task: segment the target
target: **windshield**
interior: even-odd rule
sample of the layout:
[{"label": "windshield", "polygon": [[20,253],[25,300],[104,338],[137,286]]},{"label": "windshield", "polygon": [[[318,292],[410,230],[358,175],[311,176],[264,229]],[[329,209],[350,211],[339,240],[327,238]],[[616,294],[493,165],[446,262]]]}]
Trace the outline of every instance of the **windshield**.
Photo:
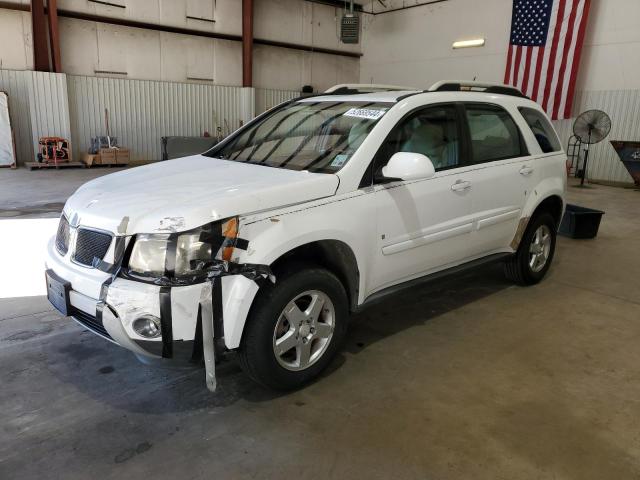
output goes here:
[{"label": "windshield", "polygon": [[276,111],[258,123],[245,129],[241,133],[219,148],[215,148],[205,155],[227,160],[260,164],[272,167],[332,173],[336,172],[346,164],[378,121],[393,104],[389,103],[321,101],[317,102],[297,102]]}]

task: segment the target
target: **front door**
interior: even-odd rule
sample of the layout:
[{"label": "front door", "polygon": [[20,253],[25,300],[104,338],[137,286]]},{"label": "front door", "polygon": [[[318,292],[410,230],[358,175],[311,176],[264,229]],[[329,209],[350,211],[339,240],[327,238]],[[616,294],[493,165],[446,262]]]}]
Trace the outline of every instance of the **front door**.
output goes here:
[{"label": "front door", "polygon": [[[462,262],[468,255],[468,244],[472,227],[470,194],[472,186],[467,173],[470,167],[463,165],[460,139],[462,138],[458,113],[455,106],[447,104],[427,107],[412,113],[398,124],[387,138],[376,156],[374,167],[374,183],[377,218],[377,244],[367,289],[368,295],[387,287]],[[433,178],[423,180],[386,182],[381,176],[381,170],[395,152],[410,152],[424,154],[432,161],[437,172]]]}]

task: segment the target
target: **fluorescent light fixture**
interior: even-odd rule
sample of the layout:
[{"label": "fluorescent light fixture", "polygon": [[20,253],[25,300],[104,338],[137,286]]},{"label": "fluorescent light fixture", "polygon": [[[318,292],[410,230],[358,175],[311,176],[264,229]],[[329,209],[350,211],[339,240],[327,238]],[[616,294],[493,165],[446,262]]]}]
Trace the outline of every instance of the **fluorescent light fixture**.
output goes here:
[{"label": "fluorescent light fixture", "polygon": [[457,41],[453,43],[453,49],[467,48],[474,47],[480,47],[485,45],[485,41],[484,37],[479,39],[465,40],[461,41]]}]

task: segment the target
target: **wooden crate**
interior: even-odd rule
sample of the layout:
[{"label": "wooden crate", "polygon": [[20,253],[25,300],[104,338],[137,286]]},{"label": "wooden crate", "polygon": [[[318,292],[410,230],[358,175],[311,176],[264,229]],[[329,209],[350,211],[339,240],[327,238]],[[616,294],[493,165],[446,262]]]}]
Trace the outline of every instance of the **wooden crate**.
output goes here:
[{"label": "wooden crate", "polygon": [[93,154],[85,153],[83,156],[83,161],[89,168],[98,167],[123,167],[128,165],[130,156],[130,152],[129,149],[123,148],[102,148],[98,154]]},{"label": "wooden crate", "polygon": [[116,156],[117,148],[101,148],[99,152],[100,158],[100,162],[98,163],[105,164],[113,164],[117,163],[116,160]]},{"label": "wooden crate", "polygon": [[130,157],[130,153],[129,149],[125,148],[120,148],[116,150],[116,163],[125,165],[129,163]]}]

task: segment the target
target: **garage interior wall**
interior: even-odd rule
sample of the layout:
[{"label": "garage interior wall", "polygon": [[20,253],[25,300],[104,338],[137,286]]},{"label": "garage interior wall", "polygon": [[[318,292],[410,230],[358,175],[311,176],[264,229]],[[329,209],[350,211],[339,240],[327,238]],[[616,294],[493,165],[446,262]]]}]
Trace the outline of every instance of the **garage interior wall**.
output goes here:
[{"label": "garage interior wall", "polygon": [[[258,38],[364,54],[360,59],[263,45],[254,45],[254,114],[296,95],[302,85],[312,84],[318,91],[340,82],[389,83],[426,88],[442,78],[503,82],[512,0],[447,0],[414,8],[401,8],[433,0],[392,0],[363,2],[365,10],[379,15],[362,14],[362,39],[360,45],[344,45],[337,38],[341,9],[300,0],[255,0],[254,36]],[[186,98],[198,98],[204,84],[212,91],[219,85],[241,86],[241,42],[155,31],[60,17],[62,70],[77,79],[68,82],[72,135],[81,130],[75,124],[98,134],[103,127],[102,105],[121,117],[121,124],[136,129],[133,156],[141,160],[153,160],[159,144],[156,133],[175,134],[145,123],[144,117],[127,124],[125,112],[119,112],[115,101],[109,104],[108,82],[101,82],[94,95],[101,99],[88,128],[80,119],[79,105],[90,105],[75,97],[81,83],[93,83],[92,77],[107,77],[127,89],[139,89],[138,80],[192,85]],[[589,108],[602,108],[613,118],[612,140],[640,140],[640,103],[640,32],[635,24],[640,15],[639,0],[593,0],[574,105],[574,115]],[[59,9],[233,35],[241,34],[241,0],[112,0],[126,8],[107,6],[87,0],[58,0]],[[30,13],[4,9],[0,11],[0,70],[29,70],[33,68]],[[592,179],[629,184],[631,179],[607,141],[595,146],[590,157]],[[455,40],[486,38],[486,47],[456,50],[450,47]],[[221,123],[199,121],[181,134],[200,135],[205,128],[213,132]],[[26,99],[9,72],[0,77],[0,88],[16,91],[16,98]],[[226,108],[241,109],[242,105],[215,105],[215,116],[238,121]],[[555,122],[565,146],[571,134],[572,120]],[[32,146],[17,145],[18,156],[24,159]],[[186,117],[201,118],[196,108],[183,112]],[[86,131],[74,142],[76,148],[84,147]],[[13,0],[5,3],[28,5],[30,0]],[[30,119],[19,118],[17,122],[25,125]]]},{"label": "garage interior wall", "polygon": [[[510,28],[512,0],[447,0],[429,5],[376,15],[365,15],[363,25],[363,56],[361,60],[361,82],[386,83],[427,88],[440,79],[475,79],[488,82],[503,83]],[[591,149],[589,170],[591,179],[615,183],[633,183],[631,178],[607,140],[640,140],[640,59],[640,30],[637,25],[640,14],[640,0],[592,0],[573,110],[574,116],[591,108],[603,109],[611,116],[613,126],[610,138]],[[386,9],[377,1],[364,3],[365,11],[380,12],[427,1],[385,0]],[[484,47],[452,50],[453,41],[483,38],[487,41]],[[555,122],[565,147],[572,133],[573,119]]]},{"label": "garage interior wall", "polygon": [[35,158],[38,139],[44,136],[60,136],[71,139],[74,157],[78,159],[88,150],[92,137],[106,135],[105,109],[109,115],[110,134],[118,139],[119,145],[129,147],[132,161],[155,161],[161,158],[161,137],[166,136],[198,136],[208,132],[213,135],[230,133],[251,117],[300,94],[295,91],[191,83],[109,78],[28,71],[0,70],[0,91],[6,91],[9,97],[10,113],[15,136],[18,164],[23,164]]},{"label": "garage interior wall", "polygon": [[[59,19],[62,71],[68,74],[182,82],[206,82],[234,86],[242,84],[241,42],[149,30],[62,17]],[[222,34],[241,35],[241,0],[110,0],[109,3],[124,5],[120,8],[86,0],[58,0],[58,9],[101,16]],[[331,6],[299,0],[254,0],[254,38],[357,53],[361,45],[344,45],[339,40],[339,22],[342,10]],[[311,85],[320,91],[338,83],[355,82],[359,79],[359,59],[255,44],[254,57],[254,87],[299,91],[303,85]],[[27,70],[33,68],[30,13],[0,9],[0,69]],[[8,0],[0,3],[29,6],[30,0]],[[111,75],[100,72],[118,72]]]},{"label": "garage interior wall", "polygon": [[[117,136],[121,145],[129,147],[133,161],[159,160],[161,136],[215,134],[218,128],[227,134],[252,116],[298,95],[303,85],[310,85],[320,91],[338,83],[357,83],[359,75],[359,58],[256,44],[254,48],[253,89],[242,89],[241,42],[116,25],[100,22],[60,17],[62,70],[67,78],[63,83],[53,74],[30,75],[34,65],[30,12],[0,9],[0,89],[8,92],[15,111],[27,110],[37,116],[33,122],[28,114],[11,115],[15,118],[18,164],[33,160],[39,136],[70,134],[76,158],[89,147],[91,136],[106,134],[105,108],[109,110],[112,135]],[[108,2],[125,6],[121,8],[85,0],[57,0],[60,10],[223,34],[241,36],[241,0],[116,0]],[[338,39],[338,25],[342,9],[299,0],[254,0],[254,38],[353,53],[359,53],[360,45],[344,45]],[[53,123],[48,126],[37,121],[40,110],[69,112],[70,117],[64,126]],[[29,102],[54,93],[54,97],[35,106]],[[14,0],[0,3],[29,6],[30,0]],[[26,125],[32,136],[25,134]]]}]

